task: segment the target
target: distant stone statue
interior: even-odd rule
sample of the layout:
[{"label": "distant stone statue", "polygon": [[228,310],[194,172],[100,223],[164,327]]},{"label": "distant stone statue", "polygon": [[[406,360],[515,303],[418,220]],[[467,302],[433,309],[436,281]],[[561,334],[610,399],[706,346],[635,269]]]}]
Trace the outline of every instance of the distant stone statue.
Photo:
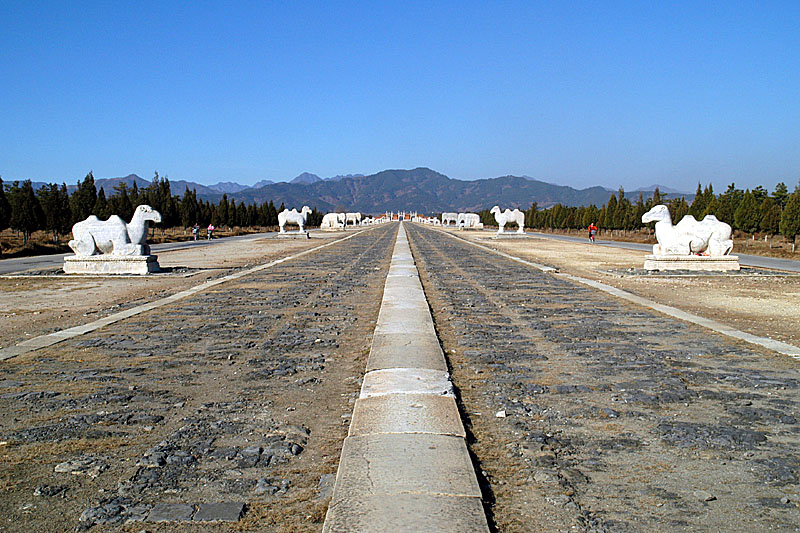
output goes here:
[{"label": "distant stone statue", "polygon": [[441,216],[442,226],[449,226],[451,222],[455,225],[457,222],[457,218],[458,214],[454,212],[444,212]]},{"label": "distant stone statue", "polygon": [[361,212],[348,212],[345,219],[346,225],[350,225],[356,226],[360,224],[362,217]]},{"label": "distant stone statue", "polygon": [[284,227],[287,223],[297,225],[299,226],[299,233],[304,233],[304,227],[307,219],[307,215],[313,211],[307,206],[303,206],[299,213],[294,207],[292,210],[284,209],[278,216],[279,227],[280,233],[285,233]]},{"label": "distant stone statue", "polygon": [[130,223],[127,223],[117,215],[113,215],[104,221],[93,215],[89,216],[86,220],[74,224],[72,231],[74,238],[69,241],[69,245],[78,257],[98,255],[125,256],[145,256],[150,254],[149,247],[146,243],[149,221],[157,223],[161,221],[161,215],[149,206],[140,204],[136,209]]},{"label": "distant stone statue", "polygon": [[729,255],[733,247],[733,241],[731,237],[731,227],[727,224],[720,221],[713,215],[707,215],[699,222],[691,215],[686,215],[677,225],[673,226],[668,208],[664,205],[658,205],[642,216],[642,223],[655,222],[655,232],[658,243],[653,246],[653,255],[658,256],[702,254],[712,256],[724,256]]},{"label": "distant stone statue", "polygon": [[525,216],[523,212],[515,208],[513,211],[509,209],[505,209],[502,213],[499,206],[494,206],[490,211],[494,216],[498,224],[498,234],[503,233],[505,225],[510,222],[515,222],[518,226],[517,234],[524,234],[524,224]]},{"label": "distant stone statue", "polygon": [[461,228],[468,229],[472,229],[482,227],[479,215],[472,213],[458,213],[457,218],[457,226]]},{"label": "distant stone statue", "polygon": [[323,218],[321,224],[321,229],[336,229],[343,228],[345,224],[345,213],[327,213]]}]

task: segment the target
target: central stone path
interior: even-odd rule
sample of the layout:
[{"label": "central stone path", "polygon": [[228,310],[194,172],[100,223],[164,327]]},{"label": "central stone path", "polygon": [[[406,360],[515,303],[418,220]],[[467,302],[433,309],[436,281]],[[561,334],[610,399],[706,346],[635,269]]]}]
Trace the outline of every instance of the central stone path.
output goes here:
[{"label": "central stone path", "polygon": [[459,416],[445,359],[439,344],[404,229],[401,223],[393,254],[361,392],[356,402],[349,434],[344,443],[335,487],[323,532],[406,531],[411,532],[428,531],[475,532],[489,530],[481,502],[481,493],[465,441],[465,433]]}]

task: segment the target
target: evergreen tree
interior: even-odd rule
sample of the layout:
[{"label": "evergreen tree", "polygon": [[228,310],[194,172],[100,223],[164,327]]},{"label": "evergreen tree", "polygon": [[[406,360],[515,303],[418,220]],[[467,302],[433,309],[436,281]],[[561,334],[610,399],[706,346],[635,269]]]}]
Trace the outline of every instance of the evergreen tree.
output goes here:
[{"label": "evergreen tree", "polygon": [[725,193],[719,196],[717,200],[717,206],[715,214],[718,219],[729,224],[734,225],[735,213],[742,198],[744,193],[740,189],[736,189],[734,183],[731,183]]},{"label": "evergreen tree", "polygon": [[781,215],[781,209],[774,198],[766,197],[762,202],[759,210],[760,212],[760,230],[765,233],[771,235],[778,234]]},{"label": "evergreen tree", "polygon": [[788,199],[788,189],[784,182],[779,182],[776,186],[774,191],[772,195],[778,205],[783,209],[785,206]]},{"label": "evergreen tree", "polygon": [[51,232],[52,238],[57,243],[59,236],[68,234],[71,230],[71,213],[68,194],[66,184],[62,184],[60,188],[55,184],[48,184],[39,189],[37,195],[44,214],[44,221],[43,226],[46,231]]},{"label": "evergreen tree", "polygon": [[17,193],[12,196],[12,214],[10,222],[10,227],[23,233],[23,243],[27,244],[32,233],[42,227],[44,223],[44,213],[36,195],[30,180],[25,180]]},{"label": "evergreen tree", "polygon": [[220,227],[228,224],[228,217],[229,219],[228,210],[228,201],[227,194],[223,194],[223,196],[219,203],[216,207],[212,216],[212,222],[215,226]]},{"label": "evergreen tree", "polygon": [[785,208],[783,210],[779,227],[782,235],[793,242],[795,238],[800,232],[800,187],[798,187],[787,199]]},{"label": "evergreen tree", "polygon": [[228,208],[228,224],[231,228],[242,225],[239,220],[237,206],[234,199],[231,197]]},{"label": "evergreen tree", "polygon": [[737,229],[749,233],[754,233],[759,230],[760,216],[759,205],[755,197],[750,190],[746,190],[740,201],[734,214],[734,224]]},{"label": "evergreen tree", "polygon": [[184,194],[179,204],[179,208],[181,223],[184,227],[188,227],[192,226],[196,223],[198,223],[198,217],[199,211],[196,196],[196,190],[189,191],[187,186],[184,193]]},{"label": "evergreen tree", "polygon": [[689,207],[683,196],[670,200],[667,205],[674,225],[679,222],[687,215],[689,211]]},{"label": "evergreen tree", "polygon": [[135,208],[142,204],[147,202],[145,201],[141,201],[142,195],[139,189],[137,182],[134,180],[132,187],[131,186],[130,199],[129,197],[132,207],[131,214]]},{"label": "evergreen tree", "polygon": [[2,178],[0,178],[0,231],[1,231],[9,227],[9,224],[11,216],[11,206],[5,192],[5,188],[3,184]]},{"label": "evergreen tree", "polygon": [[610,229],[619,229],[615,224],[614,216],[615,216],[617,205],[617,201],[616,196],[612,194],[608,202],[604,207],[604,216],[603,225]]},{"label": "evergreen tree", "polygon": [[121,182],[114,186],[114,192],[109,201],[109,205],[108,210],[111,215],[115,214],[119,216],[128,223],[132,219],[134,208],[132,204],[131,198],[128,193],[127,183]]},{"label": "evergreen tree", "polygon": [[707,203],[706,196],[701,188],[701,184],[698,183],[697,189],[693,200],[689,210],[689,214],[690,214],[699,220],[704,216]]},{"label": "evergreen tree", "polygon": [[109,208],[108,204],[103,187],[101,187],[97,194],[96,200],[92,210],[92,213],[102,220],[106,220],[110,216],[109,212]]},{"label": "evergreen tree", "polygon": [[72,216],[72,222],[74,223],[85,220],[91,214],[97,199],[97,193],[94,180],[93,173],[90,171],[83,181],[78,181],[76,189],[70,197],[70,205]]}]

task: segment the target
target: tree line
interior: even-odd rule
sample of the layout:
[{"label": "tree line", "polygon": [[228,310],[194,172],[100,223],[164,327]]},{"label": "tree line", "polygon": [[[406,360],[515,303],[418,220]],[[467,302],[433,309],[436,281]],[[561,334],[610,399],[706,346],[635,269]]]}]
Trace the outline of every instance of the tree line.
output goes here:
[{"label": "tree line", "polygon": [[[49,233],[54,241],[71,232],[73,224],[93,215],[105,220],[112,215],[119,215],[125,222],[130,220],[136,207],[143,204],[150,205],[162,215],[161,227],[189,227],[197,223],[204,227],[211,223],[216,227],[266,227],[278,225],[278,213],[284,209],[283,202],[277,208],[272,201],[261,203],[238,203],[226,194],[216,203],[198,198],[195,190],[186,189],[182,196],[172,195],[168,178],[159,176],[157,172],[149,186],[140,189],[135,181],[130,188],[123,182],[118,183],[108,197],[103,187],[97,190],[92,172],[77,182],[77,188],[69,195],[66,183],[45,185],[35,191],[30,180],[3,184],[0,178],[0,231],[9,227],[22,233],[25,245],[34,231],[43,230]],[[307,226],[320,225],[323,214],[315,208],[308,217]]]},{"label": "tree line", "polygon": [[[668,206],[673,222],[678,223],[687,213],[700,220],[707,215],[713,215],[733,228],[751,234],[760,233],[771,235],[781,234],[792,241],[800,232],[800,182],[791,195],[785,184],[781,181],[771,193],[761,186],[746,190],[738,189],[732,182],[724,193],[716,195],[711,184],[704,187],[700,184],[690,205],[683,196],[666,200],[657,187],[651,197],[645,199],[641,193],[635,201],[630,201],[621,187],[617,194],[611,194],[609,201],[599,208],[595,205],[571,207],[560,204],[541,210],[535,202],[525,212],[525,227],[540,229],[583,229],[593,222],[603,229],[633,230],[645,227],[641,220],[642,216],[655,205],[664,204]],[[479,212],[482,223],[489,225],[497,225],[493,215],[486,209]]]}]

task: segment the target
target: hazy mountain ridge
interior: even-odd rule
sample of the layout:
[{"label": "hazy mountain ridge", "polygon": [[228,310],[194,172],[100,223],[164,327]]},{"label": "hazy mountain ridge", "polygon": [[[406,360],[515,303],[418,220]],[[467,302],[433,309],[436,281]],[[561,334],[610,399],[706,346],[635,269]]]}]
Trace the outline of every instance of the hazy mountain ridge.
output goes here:
[{"label": "hazy mountain ridge", "polygon": [[[339,210],[355,210],[367,213],[413,209],[426,213],[446,211],[474,211],[492,206],[528,208],[535,201],[542,209],[558,203],[570,206],[594,204],[600,206],[607,202],[614,190],[598,186],[581,189],[539,181],[528,176],[506,176],[468,181],[453,179],[430,169],[422,167],[410,170],[385,170],[369,176],[354,174],[323,179],[306,171],[289,182],[274,182],[263,180],[254,186],[246,186],[230,181],[209,185],[183,180],[169,180],[173,195],[182,195],[187,188],[196,191],[199,198],[216,203],[226,194],[237,201],[247,203],[272,201],[277,205],[283,203],[290,207],[312,206],[324,211]],[[152,182],[133,174],[124,177],[95,179],[96,188],[104,187],[107,198],[114,193],[114,187],[124,181],[130,189],[135,181],[139,189],[146,188]],[[641,192],[647,197],[657,185],[629,192],[628,196],[633,200]],[[673,190],[659,186],[662,193]],[[73,191],[76,185],[69,185],[69,190]],[[681,196],[673,192],[670,196]],[[686,195],[689,202],[692,195]]]}]

